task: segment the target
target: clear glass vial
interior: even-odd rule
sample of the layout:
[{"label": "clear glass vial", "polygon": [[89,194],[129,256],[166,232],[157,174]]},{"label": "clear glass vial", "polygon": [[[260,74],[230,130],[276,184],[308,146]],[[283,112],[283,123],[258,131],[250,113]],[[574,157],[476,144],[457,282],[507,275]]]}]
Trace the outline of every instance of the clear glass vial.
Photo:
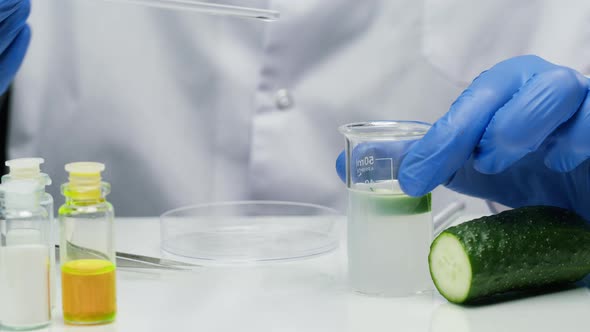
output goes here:
[{"label": "clear glass vial", "polygon": [[[46,174],[41,172],[41,166],[44,162],[44,158],[20,158],[6,161],[5,164],[9,169],[9,173],[2,176],[1,180],[2,184],[16,181],[29,180],[37,181],[39,183],[42,197],[40,203],[42,207],[46,209],[48,215],[48,219],[50,223],[50,245],[55,244],[54,221],[54,202],[53,198],[49,193],[45,192],[45,187],[52,185],[51,178]],[[53,265],[50,271],[51,291],[51,303],[52,311],[56,306],[56,272]],[[50,249],[50,258],[51,262],[55,262],[55,251]]]},{"label": "clear glass vial", "polygon": [[113,322],[116,316],[116,288],[115,277],[116,263],[114,239],[114,212],[113,207],[105,198],[110,191],[110,184],[101,181],[101,173],[105,168],[104,164],[89,162],[68,163],[65,168],[69,175],[69,181],[62,186],[62,192],[65,197],[65,204],[59,208],[60,236],[60,250],[62,285],[62,304],[65,323],[77,325],[92,325]]},{"label": "clear glass vial", "polygon": [[50,225],[46,209],[40,205],[44,191],[37,181],[31,180],[18,180],[0,185],[0,321],[3,329],[20,330],[27,330],[39,328],[49,325],[51,320],[50,285],[49,275],[51,270],[50,249]]}]

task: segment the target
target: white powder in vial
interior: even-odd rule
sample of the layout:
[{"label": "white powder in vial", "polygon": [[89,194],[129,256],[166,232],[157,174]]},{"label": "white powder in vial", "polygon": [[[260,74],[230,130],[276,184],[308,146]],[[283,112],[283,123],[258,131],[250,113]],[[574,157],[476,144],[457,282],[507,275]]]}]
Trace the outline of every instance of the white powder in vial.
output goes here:
[{"label": "white powder in vial", "polygon": [[37,244],[19,244],[0,248],[0,325],[15,329],[25,329],[39,327],[49,324],[51,317],[50,309],[49,250],[48,246]]}]

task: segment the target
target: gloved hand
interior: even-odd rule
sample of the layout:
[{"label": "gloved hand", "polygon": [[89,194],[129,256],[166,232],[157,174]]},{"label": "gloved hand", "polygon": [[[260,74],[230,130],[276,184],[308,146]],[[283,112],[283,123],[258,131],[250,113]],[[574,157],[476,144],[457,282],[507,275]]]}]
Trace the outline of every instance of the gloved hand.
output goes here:
[{"label": "gloved hand", "polygon": [[31,33],[26,21],[30,12],[30,0],[0,0],[0,94],[4,93],[14,78],[23,60],[30,41]]},{"label": "gloved hand", "polygon": [[[551,205],[572,209],[590,221],[590,162],[590,100],[586,99],[590,84],[587,78],[571,69],[555,65],[535,56],[521,56],[504,61],[478,76],[453,104],[449,112],[438,121],[422,140],[413,145],[401,164],[398,175],[401,187],[409,195],[420,196],[443,184],[455,191],[495,201],[511,207],[530,205]],[[337,166],[340,174],[343,166]]]},{"label": "gloved hand", "polygon": [[455,102],[448,113],[439,120],[421,141],[415,144],[400,167],[399,178],[403,190],[410,195],[421,195],[442,184],[458,192],[488,199],[513,207],[528,205],[551,205],[572,209],[590,221],[590,164],[587,160],[590,156],[590,101],[587,97],[590,84],[587,78],[571,69],[555,65],[534,56],[521,56],[504,61],[478,76]]}]

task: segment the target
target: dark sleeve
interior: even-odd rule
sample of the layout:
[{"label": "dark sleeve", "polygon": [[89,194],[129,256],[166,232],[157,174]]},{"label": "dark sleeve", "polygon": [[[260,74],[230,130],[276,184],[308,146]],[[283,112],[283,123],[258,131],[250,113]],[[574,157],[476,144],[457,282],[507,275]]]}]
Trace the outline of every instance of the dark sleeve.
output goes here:
[{"label": "dark sleeve", "polygon": [[8,130],[8,126],[10,118],[11,104],[11,89],[8,89],[6,93],[2,94],[0,97],[0,169],[2,172],[2,174],[5,174],[5,167],[4,165],[7,158],[7,152]]}]

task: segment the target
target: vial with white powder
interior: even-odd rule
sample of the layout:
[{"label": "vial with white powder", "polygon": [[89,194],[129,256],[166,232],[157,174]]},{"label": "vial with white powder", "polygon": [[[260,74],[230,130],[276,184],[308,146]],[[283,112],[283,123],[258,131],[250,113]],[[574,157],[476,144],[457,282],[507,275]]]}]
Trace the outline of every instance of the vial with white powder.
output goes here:
[{"label": "vial with white powder", "polygon": [[51,318],[50,289],[50,273],[51,269],[50,252],[50,225],[47,211],[41,204],[44,194],[43,186],[34,180],[13,181],[0,185],[0,295],[0,328],[22,330],[40,328],[49,325]]},{"label": "vial with white powder", "polygon": [[[41,166],[44,162],[44,158],[20,158],[6,161],[5,165],[9,168],[9,173],[2,176],[1,179],[1,183],[17,182],[25,180],[30,180],[37,181],[41,187],[40,190],[52,184],[51,178],[45,173],[41,172]],[[54,204],[52,196],[48,193],[44,192],[41,197],[41,206],[47,210],[48,216],[50,223],[50,233],[52,237],[50,243],[57,243],[56,233],[54,230]],[[52,311],[56,306],[56,272],[53,268],[50,272],[51,300]],[[55,251],[50,249],[50,259],[53,263],[55,260]]]}]

